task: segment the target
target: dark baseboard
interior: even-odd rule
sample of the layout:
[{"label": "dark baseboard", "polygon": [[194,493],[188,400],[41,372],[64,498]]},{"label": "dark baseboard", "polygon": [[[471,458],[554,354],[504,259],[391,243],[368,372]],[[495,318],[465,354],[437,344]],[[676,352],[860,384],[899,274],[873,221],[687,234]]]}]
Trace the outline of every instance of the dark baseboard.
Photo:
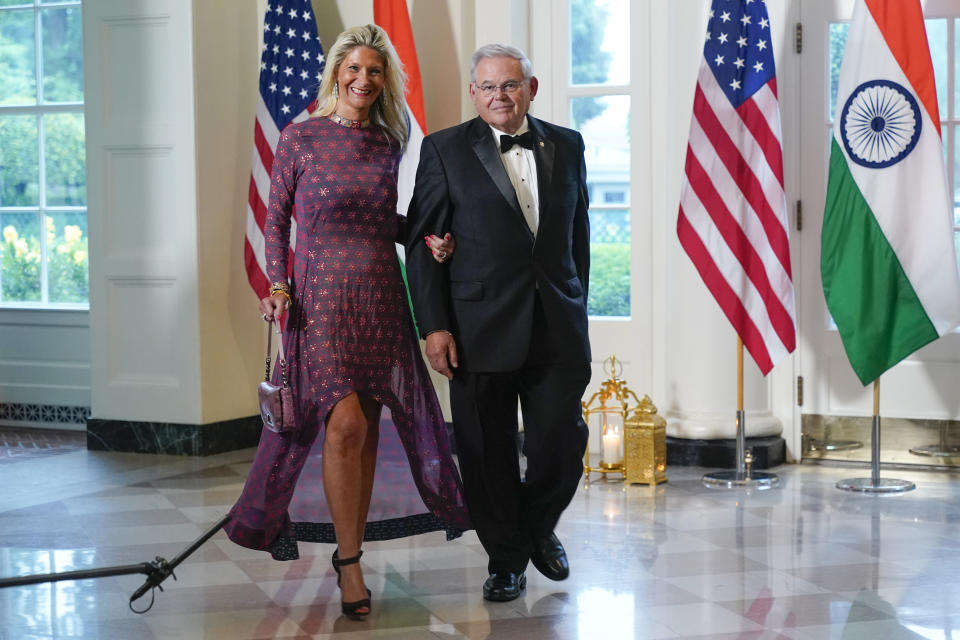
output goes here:
[{"label": "dark baseboard", "polygon": [[260,415],[200,425],[192,424],[148,422],[87,418],[87,446],[89,450],[196,456],[205,456],[254,446],[258,444],[263,426]]},{"label": "dark baseboard", "polygon": [[[667,437],[667,466],[694,466],[731,469],[736,468],[736,439],[697,440]],[[753,457],[752,469],[768,469],[783,464],[786,459],[786,451],[785,440],[779,436],[745,438],[745,447],[751,450]]]}]

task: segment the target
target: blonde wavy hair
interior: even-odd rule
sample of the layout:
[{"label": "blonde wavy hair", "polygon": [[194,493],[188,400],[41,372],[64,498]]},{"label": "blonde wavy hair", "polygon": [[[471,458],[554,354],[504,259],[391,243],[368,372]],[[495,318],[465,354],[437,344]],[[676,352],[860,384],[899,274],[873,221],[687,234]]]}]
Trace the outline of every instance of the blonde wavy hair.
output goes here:
[{"label": "blonde wavy hair", "polygon": [[382,92],[371,107],[370,116],[372,122],[384,128],[389,135],[400,143],[401,148],[405,148],[409,135],[409,127],[406,111],[405,92],[406,76],[401,62],[385,31],[377,25],[369,24],[363,26],[351,27],[340,34],[332,47],[328,52],[317,99],[318,107],[312,117],[327,116],[335,112],[338,99],[334,92],[338,71],[345,57],[356,47],[366,47],[376,52],[384,60],[384,83]]}]

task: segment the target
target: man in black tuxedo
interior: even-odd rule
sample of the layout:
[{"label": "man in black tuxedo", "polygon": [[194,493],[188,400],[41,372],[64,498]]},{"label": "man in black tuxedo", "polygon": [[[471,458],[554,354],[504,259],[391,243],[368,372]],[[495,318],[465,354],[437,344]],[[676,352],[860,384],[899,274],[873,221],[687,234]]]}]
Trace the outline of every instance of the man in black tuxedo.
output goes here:
[{"label": "man in black tuxedo", "polygon": [[[576,490],[582,473],[587,433],[580,402],[591,374],[586,305],[589,267],[589,230],[584,147],[580,134],[526,115],[539,86],[526,55],[514,46],[486,45],[472,56],[469,92],[480,117],[427,136],[423,142],[414,192],[408,214],[407,271],[417,320],[431,366],[449,379],[455,440],[470,516],[489,559],[484,598],[502,602],[518,597],[527,584],[524,572],[529,559],[546,577],[560,581],[570,574],[565,551],[553,530]],[[423,237],[451,232],[456,242],[455,256],[441,264],[433,260]],[[523,415],[526,474],[521,478],[516,441],[518,399]]]}]

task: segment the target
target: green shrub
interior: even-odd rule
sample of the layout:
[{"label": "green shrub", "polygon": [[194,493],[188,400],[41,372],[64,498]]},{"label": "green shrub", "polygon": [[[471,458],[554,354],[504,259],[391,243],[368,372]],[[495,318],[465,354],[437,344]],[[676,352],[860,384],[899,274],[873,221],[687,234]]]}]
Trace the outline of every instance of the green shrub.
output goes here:
[{"label": "green shrub", "polygon": [[630,243],[591,243],[591,256],[590,279],[588,302],[588,313],[592,316],[619,316],[624,317],[630,315]]}]

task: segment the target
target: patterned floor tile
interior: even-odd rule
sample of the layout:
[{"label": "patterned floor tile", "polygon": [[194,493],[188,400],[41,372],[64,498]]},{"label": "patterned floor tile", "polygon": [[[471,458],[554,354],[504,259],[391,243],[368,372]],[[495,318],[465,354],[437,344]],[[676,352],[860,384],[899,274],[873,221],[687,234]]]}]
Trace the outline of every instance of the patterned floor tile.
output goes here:
[{"label": "patterned floor tile", "polygon": [[[960,518],[960,485],[946,475],[912,472],[918,490],[895,498],[852,496],[832,486],[851,470],[800,465],[779,468],[783,487],[765,492],[717,491],[702,487],[702,469],[671,468],[666,485],[625,487],[616,481],[584,483],[557,529],[570,557],[571,578],[553,583],[529,567],[527,589],[515,602],[491,603],[482,599],[481,586],[486,576],[486,557],[473,531],[450,543],[440,533],[364,545],[363,572],[373,595],[373,614],[361,622],[340,615],[339,592],[329,558],[333,545],[303,544],[298,562],[275,562],[265,553],[237,547],[220,532],[177,567],[150,611],[139,617],[128,610],[129,595],[145,581],[139,574],[0,588],[0,640],[37,638],[210,639],[284,638],[513,639],[673,638],[726,640],[895,639],[946,637],[960,626],[955,602],[960,598],[960,546],[954,525]],[[0,495],[0,577],[115,566],[139,566],[156,558],[173,559],[228,510],[239,493],[252,450],[196,459],[80,451],[0,465],[0,482],[11,489]]]}]

